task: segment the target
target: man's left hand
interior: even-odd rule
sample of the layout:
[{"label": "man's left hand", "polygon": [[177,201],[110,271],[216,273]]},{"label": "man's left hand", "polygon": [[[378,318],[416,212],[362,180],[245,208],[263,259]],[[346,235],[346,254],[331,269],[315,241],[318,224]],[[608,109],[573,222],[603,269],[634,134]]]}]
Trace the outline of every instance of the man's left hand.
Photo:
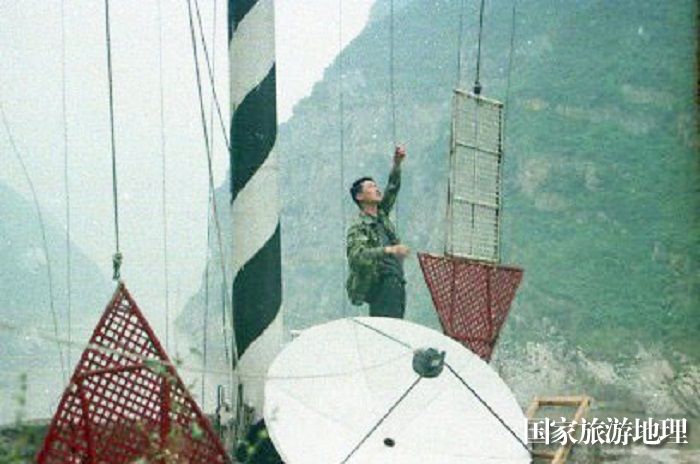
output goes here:
[{"label": "man's left hand", "polygon": [[404,145],[397,145],[395,148],[394,159],[393,157],[394,165],[396,166],[400,166],[400,165],[404,160],[406,156],[406,150]]}]

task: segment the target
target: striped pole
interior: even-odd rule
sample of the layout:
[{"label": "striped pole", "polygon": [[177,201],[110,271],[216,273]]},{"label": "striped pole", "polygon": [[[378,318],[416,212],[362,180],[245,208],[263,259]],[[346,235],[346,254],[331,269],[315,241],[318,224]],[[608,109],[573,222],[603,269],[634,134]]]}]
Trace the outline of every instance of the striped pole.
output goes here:
[{"label": "striped pole", "polygon": [[278,180],[278,165],[274,148],[277,133],[274,10],[274,0],[229,0],[229,45],[231,113],[231,153],[232,229],[233,321],[238,361],[235,368],[243,386],[243,401],[255,408],[257,418],[262,415],[264,378],[268,367],[280,349],[283,336],[279,207]]}]

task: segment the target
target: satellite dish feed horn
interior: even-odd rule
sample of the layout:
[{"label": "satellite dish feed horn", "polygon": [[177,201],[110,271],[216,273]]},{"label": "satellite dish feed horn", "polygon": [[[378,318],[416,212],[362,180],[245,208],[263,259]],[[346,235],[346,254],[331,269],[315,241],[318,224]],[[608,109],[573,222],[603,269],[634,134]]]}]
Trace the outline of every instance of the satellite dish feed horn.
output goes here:
[{"label": "satellite dish feed horn", "polygon": [[427,348],[425,349],[419,349],[414,352],[413,363],[413,370],[422,377],[427,378],[433,378],[439,376],[443,369],[446,351],[441,352],[433,348]]}]

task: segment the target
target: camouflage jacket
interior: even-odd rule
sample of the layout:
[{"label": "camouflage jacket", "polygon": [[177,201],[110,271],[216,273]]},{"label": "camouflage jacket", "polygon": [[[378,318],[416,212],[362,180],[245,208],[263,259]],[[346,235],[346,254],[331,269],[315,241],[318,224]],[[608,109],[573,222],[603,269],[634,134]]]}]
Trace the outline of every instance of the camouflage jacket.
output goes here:
[{"label": "camouflage jacket", "polygon": [[[366,301],[367,294],[379,278],[379,269],[384,253],[380,238],[376,229],[376,218],[361,211],[347,231],[346,250],[349,268],[349,273],[346,283],[346,288],[349,298],[353,305],[360,305]],[[388,184],[384,192],[384,196],[378,207],[378,215],[392,236],[396,237],[396,243],[400,243],[395,228],[389,218],[389,214],[396,200],[400,188],[401,174],[400,168],[393,168],[389,176]]]}]

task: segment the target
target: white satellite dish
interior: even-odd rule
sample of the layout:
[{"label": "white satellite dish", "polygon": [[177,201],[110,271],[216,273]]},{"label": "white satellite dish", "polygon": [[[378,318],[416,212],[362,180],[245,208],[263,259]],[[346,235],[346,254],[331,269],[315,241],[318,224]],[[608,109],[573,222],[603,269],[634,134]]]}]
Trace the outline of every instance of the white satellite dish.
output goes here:
[{"label": "white satellite dish", "polygon": [[[303,332],[280,353],[270,367],[266,384],[264,415],[269,434],[283,461],[288,464],[391,463],[530,463],[531,459],[526,444],[526,419],[512,393],[503,381],[484,361],[450,338],[428,328],[401,320],[384,318],[347,318],[313,327]],[[444,368],[435,378],[423,377],[413,369],[414,349],[432,348],[445,353]]]}]

